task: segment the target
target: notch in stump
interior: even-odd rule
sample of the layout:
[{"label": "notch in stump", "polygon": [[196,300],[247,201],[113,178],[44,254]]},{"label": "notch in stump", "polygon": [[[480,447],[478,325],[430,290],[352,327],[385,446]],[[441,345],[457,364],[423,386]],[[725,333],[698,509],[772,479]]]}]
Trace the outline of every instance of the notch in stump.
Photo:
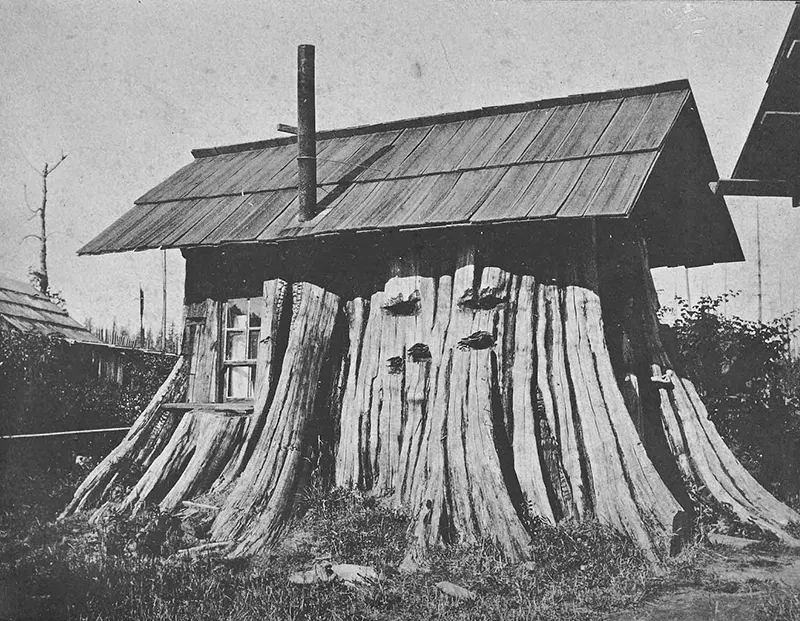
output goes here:
[{"label": "notch in stump", "polygon": [[463,338],[458,342],[457,347],[461,350],[473,349],[478,350],[487,349],[495,345],[495,338],[489,333],[485,331],[477,331]]}]

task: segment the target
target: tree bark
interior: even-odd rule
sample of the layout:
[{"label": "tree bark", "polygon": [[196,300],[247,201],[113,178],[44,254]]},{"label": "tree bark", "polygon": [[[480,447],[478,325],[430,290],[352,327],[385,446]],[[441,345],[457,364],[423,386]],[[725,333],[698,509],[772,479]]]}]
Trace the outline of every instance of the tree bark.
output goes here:
[{"label": "tree bark", "polygon": [[668,448],[680,474],[684,487],[698,509],[703,504],[715,513],[773,534],[786,544],[800,546],[800,541],[786,531],[787,525],[800,523],[800,515],[773,497],[750,475],[725,444],[712,422],[692,382],[676,373],[661,342],[656,314],[658,302],[649,267],[645,242],[640,237],[636,244],[635,265],[632,278],[637,282],[631,288],[645,293],[629,320],[629,333],[639,336],[639,341],[635,344],[644,360],[650,364],[651,379],[649,390],[656,393],[655,403]]},{"label": "tree bark", "polygon": [[299,282],[292,289],[293,313],[287,348],[275,394],[266,416],[265,425],[252,455],[212,526],[212,539],[219,541],[237,541],[231,556],[247,555],[271,544],[284,528],[291,512],[300,466],[305,429],[314,411],[319,382],[339,307],[339,298],[314,285]]},{"label": "tree bark", "polygon": [[170,413],[161,409],[162,404],[182,400],[187,387],[187,362],[185,356],[180,356],[176,362],[170,374],[132,426],[122,441],[87,477],[77,489],[71,501],[59,517],[61,519],[78,512],[96,506],[106,500],[114,484],[129,476],[148,467],[170,439],[177,423]]},{"label": "tree bark", "polygon": [[[273,545],[289,521],[296,494],[305,480],[304,458],[325,428],[339,430],[333,469],[337,485],[361,490],[411,515],[405,568],[420,566],[432,546],[493,540],[511,561],[528,558],[532,520],[595,519],[629,535],[653,559],[665,557],[689,532],[687,513],[704,503],[795,544],[785,528],[800,518],[759,486],[722,442],[690,382],[675,375],[658,337],[657,303],[642,241],[621,240],[609,250],[598,249],[593,223],[575,222],[525,257],[539,262],[531,266],[466,234],[452,237],[450,245],[418,247],[389,255],[383,287],[342,303],[337,295],[305,282],[289,286],[282,280],[266,281],[257,368],[258,383],[252,416],[225,417],[203,405],[167,425],[157,414],[167,395],[178,392],[185,365],[182,361],[126,439],[82,485],[65,514],[105,499],[108,486],[132,463],[143,473],[120,507],[133,514],[147,502],[158,502],[163,511],[174,511],[188,500],[219,506],[210,535],[231,557],[254,554]],[[190,395],[208,400],[218,393],[219,303],[208,300],[192,312],[198,318]],[[331,347],[341,306],[347,325],[347,347]]]}]

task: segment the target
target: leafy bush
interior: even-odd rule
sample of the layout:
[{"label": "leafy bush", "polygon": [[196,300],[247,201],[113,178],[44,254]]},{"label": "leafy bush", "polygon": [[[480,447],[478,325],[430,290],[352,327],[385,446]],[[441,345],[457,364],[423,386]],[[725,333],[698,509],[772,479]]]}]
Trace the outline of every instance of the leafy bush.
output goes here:
[{"label": "leafy bush", "polygon": [[789,357],[789,325],[786,317],[766,323],[725,316],[719,310],[730,294],[714,298],[704,297],[691,307],[683,303],[675,327],[679,360],[674,360],[695,384],[708,410],[709,416],[737,456],[764,485],[781,498],[791,501],[800,493],[800,472],[796,456],[800,447],[800,362]]},{"label": "leafy bush", "polygon": [[[170,371],[174,359],[138,351],[125,352],[126,384],[121,386],[110,380],[96,377],[89,350],[70,345],[58,337],[27,333],[0,331],[0,435],[7,435],[129,426],[147,404]],[[106,455],[120,440],[120,433],[8,440],[0,441],[0,492],[3,504],[42,502],[50,507],[50,500],[35,490],[57,488],[59,480],[66,476],[79,476],[86,467],[75,467],[75,454],[89,456],[94,462]]]},{"label": "leafy bush", "polygon": [[0,429],[4,435],[125,425],[132,423],[167,376],[174,362],[173,358],[133,350],[124,354],[127,380],[123,387],[110,380],[97,378],[88,351],[67,344],[61,337],[14,332],[0,332]]}]

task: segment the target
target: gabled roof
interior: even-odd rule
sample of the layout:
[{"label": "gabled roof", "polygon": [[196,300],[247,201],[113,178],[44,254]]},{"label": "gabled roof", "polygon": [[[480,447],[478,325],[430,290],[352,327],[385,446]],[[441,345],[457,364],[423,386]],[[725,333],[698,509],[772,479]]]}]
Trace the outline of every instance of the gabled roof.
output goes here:
[{"label": "gabled roof", "polygon": [[[682,143],[670,151],[683,159],[680,180],[662,181],[664,195],[670,197],[682,236],[704,235],[711,240],[699,254],[684,253],[686,247],[700,248],[703,244],[679,242],[669,261],[692,265],[741,259],[741,251],[723,199],[713,196],[705,185],[718,177],[687,80],[633,89],[583,95],[317,133],[318,215],[307,223],[298,221],[296,137],[286,137],[254,143],[195,150],[195,160],[138,199],[132,209],[80,250],[81,255],[158,248],[178,248],[281,241],[351,232],[384,231],[557,219],[629,217],[674,133]],[[713,230],[684,232],[686,209],[696,212]],[[692,143],[693,160],[685,159],[686,141]],[[691,124],[690,135],[673,129]]]},{"label": "gabled roof", "polygon": [[800,4],[797,4],[789,25],[767,81],[768,86],[757,115],[733,172],[734,179],[784,180],[794,182],[800,174]]},{"label": "gabled roof", "polygon": [[68,315],[66,311],[54,304],[45,296],[28,284],[0,275],[0,325],[25,332],[32,331],[46,335],[62,335],[67,341],[91,344],[102,344],[102,341]]}]

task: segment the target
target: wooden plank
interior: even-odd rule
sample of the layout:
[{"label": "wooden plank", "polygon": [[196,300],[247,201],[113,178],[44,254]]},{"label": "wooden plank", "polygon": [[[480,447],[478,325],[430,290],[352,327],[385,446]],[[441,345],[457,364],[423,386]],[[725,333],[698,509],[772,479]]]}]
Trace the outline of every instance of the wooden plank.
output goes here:
[{"label": "wooden plank", "polygon": [[202,240],[202,245],[210,245],[222,243],[230,240],[233,233],[241,226],[244,221],[250,220],[259,208],[261,201],[255,198],[262,199],[268,195],[246,195],[239,204],[229,210],[229,215],[211,232]]},{"label": "wooden plank", "polygon": [[496,165],[516,162],[522,159],[521,155],[543,129],[557,109],[545,109],[528,111],[511,134],[499,147],[489,160],[486,165]]},{"label": "wooden plank", "polygon": [[485,133],[470,148],[461,160],[455,166],[460,169],[467,168],[477,168],[485,166],[517,128],[526,116],[526,113],[516,113],[499,116],[489,117],[492,121]]},{"label": "wooden plank", "polygon": [[196,197],[195,188],[204,182],[209,176],[214,174],[219,168],[224,166],[235,157],[235,154],[219,156],[211,158],[205,158],[199,161],[199,165],[194,174],[185,180],[180,187],[176,187],[173,191],[165,193],[160,200],[175,200],[187,197]]},{"label": "wooden plank", "polygon": [[[377,191],[379,185],[384,182],[371,182],[365,183],[352,184],[345,191],[328,204],[329,195],[322,192],[320,200],[324,210],[310,221],[306,221],[298,235],[309,235],[321,232],[332,232],[343,229],[343,225],[361,205],[365,204],[372,192]],[[331,190],[331,186],[327,186],[324,190]]]},{"label": "wooden plank", "polygon": [[180,204],[181,215],[169,229],[157,227],[156,232],[160,235],[157,240],[160,245],[169,246],[174,246],[183,235],[192,231],[193,227],[214,210],[228,199],[224,198],[206,198],[193,201],[185,201]]},{"label": "wooden plank", "polygon": [[650,149],[661,146],[667,133],[672,126],[689,96],[689,90],[681,90],[655,94],[653,101],[644,116],[641,123],[626,145],[626,150]]},{"label": "wooden plank", "polygon": [[403,161],[415,150],[428,134],[431,130],[431,126],[424,126],[405,129],[395,140],[392,144],[392,148],[381,160],[380,169],[372,168],[359,177],[363,180],[372,180],[396,177],[398,168]]},{"label": "wooden plank", "polygon": [[506,172],[504,168],[469,171],[458,174],[455,187],[440,201],[434,205],[430,205],[430,209],[421,209],[407,215],[404,225],[420,225],[440,223],[446,223],[467,222],[486,200]]},{"label": "wooden plank", "polygon": [[622,150],[631,138],[643,119],[654,98],[653,94],[647,94],[624,99],[619,109],[594,147],[591,153],[612,153]]},{"label": "wooden plank", "polygon": [[388,218],[395,217],[402,220],[402,215],[415,206],[419,200],[424,200],[428,193],[432,192],[439,179],[436,175],[395,181],[387,187],[385,192],[380,191],[371,195],[363,210],[358,211],[356,218],[348,222],[345,226],[354,229],[378,228],[382,222]]},{"label": "wooden plank", "polygon": [[524,210],[528,206],[527,218],[551,217],[556,215],[583,173],[590,160],[583,160],[574,160],[563,162],[548,183],[532,197],[532,204],[526,201],[521,202],[520,207]]},{"label": "wooden plank", "polygon": [[219,366],[221,306],[219,302],[211,299],[206,299],[204,305],[204,322],[196,327],[192,349],[192,360],[190,366],[190,384],[191,390],[186,401],[196,403],[217,402],[219,393]]},{"label": "wooden plank", "polygon": [[245,218],[227,234],[226,241],[251,241],[259,238],[267,228],[287,207],[291,202],[297,198],[297,190],[290,189],[260,194],[250,195],[246,202],[252,203],[255,207],[250,216]]},{"label": "wooden plank", "polygon": [[194,160],[184,166],[147,192],[136,200],[135,203],[147,203],[161,200],[161,197],[166,195],[173,190],[182,186],[187,178],[194,174],[196,170],[201,164],[198,160]]},{"label": "wooden plank", "polygon": [[206,237],[212,233],[232,214],[247,200],[247,196],[240,196],[225,197],[220,199],[210,199],[216,202],[214,206],[210,208],[197,218],[189,231],[178,239],[176,243],[180,245],[193,245],[203,243]]},{"label": "wooden plank", "polygon": [[347,209],[339,212],[343,217],[338,220],[337,229],[342,230],[350,230],[362,228],[362,223],[370,216],[380,218],[385,217],[397,203],[394,199],[420,180],[416,178],[401,180],[386,180],[379,183],[369,184],[372,190],[362,196],[360,189],[354,192],[351,196],[362,198],[360,203],[347,199]]},{"label": "wooden plank", "polygon": [[357,136],[353,137],[340,139],[342,141],[327,151],[324,157],[317,157],[317,183],[322,184],[328,182],[334,182],[353,171],[354,165],[358,163],[353,158],[369,140],[370,136]]},{"label": "wooden plank", "polygon": [[241,180],[250,178],[255,167],[261,165],[260,160],[264,153],[258,151],[249,151],[241,154],[238,169],[231,171],[224,177],[220,177],[216,178],[214,184],[209,188],[207,192],[196,188],[195,192],[205,195],[210,194],[229,194],[240,193],[239,185]]},{"label": "wooden plank", "polygon": [[796,133],[800,125],[800,112],[794,111],[778,111],[768,110],[763,112],[759,121],[760,124],[770,129],[782,131],[790,131]]},{"label": "wooden plank", "polygon": [[540,160],[547,160],[553,157],[569,134],[577,124],[582,122],[583,113],[588,108],[588,104],[575,105],[557,108],[539,133],[521,154],[518,159],[519,161]]},{"label": "wooden plank", "polygon": [[592,198],[599,189],[615,158],[611,156],[594,158],[589,161],[576,184],[558,212],[558,217],[579,217],[583,216]]},{"label": "wooden plank", "polygon": [[162,405],[162,409],[179,412],[184,412],[199,409],[221,413],[230,413],[234,415],[253,414],[253,402],[238,402],[218,403],[214,402],[204,403],[193,403],[181,402],[179,403],[166,403]]},{"label": "wooden plank", "polygon": [[168,202],[156,204],[146,220],[142,221],[138,226],[119,238],[116,243],[117,247],[124,250],[147,248],[152,247],[147,243],[154,233],[163,233],[164,229],[161,225],[164,219],[172,215],[174,210],[179,209],[187,205],[192,204],[192,201],[183,202],[179,201]]},{"label": "wooden plank", "polygon": [[477,222],[506,219],[515,217],[515,206],[518,200],[536,177],[542,168],[542,164],[532,164],[509,167],[505,173],[480,207],[470,217],[470,222]]},{"label": "wooden plank", "polygon": [[[259,177],[243,184],[245,193],[249,191],[257,191],[267,189],[279,189],[293,187],[297,187],[298,168],[296,163],[297,149],[296,145],[290,145],[290,149],[286,152],[291,154],[286,162],[281,161],[279,164],[284,164],[277,170],[268,169],[266,172],[262,172]],[[332,140],[326,140],[317,142],[317,158],[325,157],[327,152],[333,145]]]},{"label": "wooden plank", "polygon": [[255,191],[272,187],[271,181],[277,174],[295,163],[297,152],[296,145],[288,145],[254,152],[255,156],[227,181],[219,187],[219,194],[238,193],[245,191]]},{"label": "wooden plank", "polygon": [[91,254],[115,250],[117,241],[129,231],[135,228],[143,222],[147,220],[149,215],[154,209],[155,205],[135,205],[90,241],[80,248],[78,254]]},{"label": "wooden plank", "polygon": [[190,195],[198,197],[212,196],[222,194],[219,188],[244,167],[252,157],[252,153],[248,152],[237,154],[233,154],[225,157],[230,158],[223,162],[210,174],[200,183],[191,190]]},{"label": "wooden plank", "polygon": [[484,117],[476,119],[464,121],[457,132],[446,145],[444,145],[426,167],[424,172],[452,171],[458,169],[460,162],[477,143],[484,142],[487,138],[487,132],[495,120],[491,117]]},{"label": "wooden plank", "polygon": [[564,141],[554,154],[555,158],[584,156],[590,153],[620,107],[623,100],[616,99],[588,103],[579,119]]},{"label": "wooden plank", "polygon": [[720,179],[716,182],[710,182],[709,186],[712,192],[717,196],[758,196],[791,197],[797,195],[797,188],[795,184],[785,180],[776,180],[772,179],[766,180],[740,179]]},{"label": "wooden plank", "polygon": [[397,168],[395,176],[417,175],[422,173],[432,166],[436,169],[440,153],[445,150],[451,141],[457,134],[463,123],[459,122],[437,125],[433,126],[428,134]]},{"label": "wooden plank", "polygon": [[365,226],[376,226],[375,222],[379,222],[378,226],[389,227],[394,227],[418,221],[426,222],[429,215],[435,213],[439,204],[451,195],[460,175],[457,173],[425,177],[425,182],[414,186],[412,192],[403,204],[399,205],[379,221],[375,218],[366,218]]},{"label": "wooden plank", "polygon": [[[384,166],[384,160],[387,154],[391,152],[394,148],[394,143],[401,134],[400,130],[395,131],[364,135],[360,148],[351,159],[352,165],[364,166],[357,176],[359,180],[367,179],[365,173],[369,170],[373,170],[382,171],[388,173]],[[367,165],[364,163],[374,158],[379,151],[383,153],[379,160],[374,161]],[[326,183],[338,183],[341,178],[334,176],[324,182]]]},{"label": "wooden plank", "polygon": [[177,201],[158,204],[153,213],[152,221],[140,230],[136,242],[137,247],[150,248],[157,247],[160,241],[170,234],[174,229],[186,221],[191,215],[194,209],[200,201],[191,200]]},{"label": "wooden plank", "polygon": [[627,216],[630,212],[641,189],[657,157],[657,152],[613,156],[614,160],[601,186],[591,200],[584,214],[586,217],[595,216]]}]

